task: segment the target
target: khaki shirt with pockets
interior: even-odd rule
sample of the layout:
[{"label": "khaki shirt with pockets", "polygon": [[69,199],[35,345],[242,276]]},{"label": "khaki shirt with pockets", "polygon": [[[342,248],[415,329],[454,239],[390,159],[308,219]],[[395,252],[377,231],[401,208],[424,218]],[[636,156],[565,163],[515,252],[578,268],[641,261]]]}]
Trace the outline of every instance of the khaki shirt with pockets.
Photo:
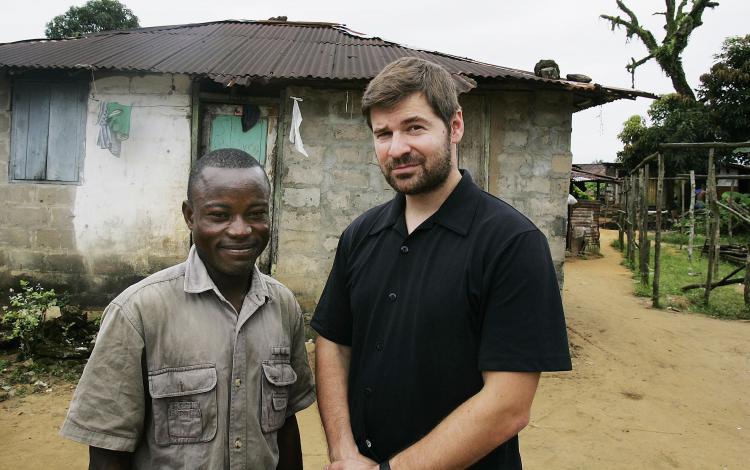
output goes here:
[{"label": "khaki shirt with pockets", "polygon": [[218,290],[193,246],[186,262],[159,272],[128,288],[107,307],[93,352],[80,380],[61,432],[63,436],[88,445],[112,450],[134,452],[134,469],[274,469],[278,461],[277,431],[288,417],[312,404],[315,399],[313,380],[304,345],[304,325],[300,309],[292,293],[284,286],[255,268],[251,287],[238,314]]}]

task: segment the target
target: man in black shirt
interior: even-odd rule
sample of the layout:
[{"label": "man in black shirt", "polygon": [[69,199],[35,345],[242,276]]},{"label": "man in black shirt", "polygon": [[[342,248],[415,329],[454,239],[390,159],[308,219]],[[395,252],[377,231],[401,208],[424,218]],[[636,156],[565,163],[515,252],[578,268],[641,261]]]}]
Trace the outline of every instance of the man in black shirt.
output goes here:
[{"label": "man in black shirt", "polygon": [[330,469],[441,469],[446,468],[521,469],[517,433],[526,426],[541,371],[570,370],[571,366],[560,294],[546,239],[530,221],[507,204],[481,190],[457,165],[456,148],[464,133],[463,118],[452,79],[442,67],[420,59],[404,58],[389,65],[371,81],[363,97],[362,110],[373,132],[376,155],[385,178],[398,193],[392,201],[365,212],[346,229],[340,239],[333,267],[311,324],[317,332],[316,366],[319,406],[329,446]]}]

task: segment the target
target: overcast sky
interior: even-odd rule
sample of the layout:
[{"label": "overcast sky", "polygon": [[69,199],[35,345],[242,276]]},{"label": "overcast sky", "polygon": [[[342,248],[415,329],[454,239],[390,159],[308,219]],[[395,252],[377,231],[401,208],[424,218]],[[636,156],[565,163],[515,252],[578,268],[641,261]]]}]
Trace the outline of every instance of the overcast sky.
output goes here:
[{"label": "overcast sky", "polygon": [[[614,0],[579,0],[469,1],[381,0],[366,2],[347,0],[273,0],[261,2],[250,0],[125,0],[125,4],[139,17],[141,26],[169,25],[228,19],[267,19],[273,16],[286,15],[290,21],[322,21],[342,23],[356,31],[417,48],[439,51],[498,65],[531,70],[539,59],[553,58],[560,66],[561,74],[585,73],[602,85],[631,87],[630,76],[623,68],[632,56],[639,60],[647,52],[636,38],[628,43],[622,30],[612,31],[598,14],[618,14]],[[624,121],[633,114],[645,115],[650,100],[640,98],[634,102],[624,100],[576,113],[573,122],[572,149],[574,162],[583,163],[595,160],[614,161],[617,152],[622,146],[617,137]],[[750,0],[719,0],[720,6],[703,14],[704,24],[694,32],[684,56],[684,63],[689,83],[695,88],[699,83],[699,76],[710,68],[724,38],[749,33]],[[0,42],[44,37],[45,23],[74,4],[81,5],[85,1],[47,0],[0,0]],[[636,76],[636,88],[660,94],[672,91],[671,84],[655,62],[639,67]],[[662,18],[651,14],[665,8],[661,0],[625,0],[645,25],[659,38],[663,35]]]}]

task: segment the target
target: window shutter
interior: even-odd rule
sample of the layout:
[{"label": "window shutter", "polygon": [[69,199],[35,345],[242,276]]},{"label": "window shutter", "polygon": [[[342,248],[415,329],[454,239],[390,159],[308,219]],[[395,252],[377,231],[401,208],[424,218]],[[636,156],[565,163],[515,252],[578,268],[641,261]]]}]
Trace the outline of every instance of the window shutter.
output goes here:
[{"label": "window shutter", "polygon": [[87,92],[85,84],[79,82],[57,83],[52,87],[49,104],[50,109],[48,147],[46,163],[46,179],[52,181],[78,181],[79,165],[83,160],[87,106]]}]

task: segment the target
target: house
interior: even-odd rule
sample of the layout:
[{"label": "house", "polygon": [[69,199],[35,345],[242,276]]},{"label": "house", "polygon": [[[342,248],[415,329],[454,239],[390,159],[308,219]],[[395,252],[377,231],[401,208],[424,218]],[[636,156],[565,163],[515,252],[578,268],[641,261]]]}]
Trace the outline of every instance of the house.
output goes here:
[{"label": "house", "polygon": [[[339,24],[274,21],[227,21],[105,32],[68,40],[32,40],[0,44],[0,287],[11,285],[20,277],[68,287],[84,303],[104,303],[130,282],[184,259],[191,241],[180,212],[191,162],[210,149],[231,146],[249,149],[264,165],[273,183],[273,236],[261,265],[297,293],[304,310],[313,308],[325,282],[341,231],[358,213],[393,196],[374,159],[371,134],[357,107],[366,83],[389,62],[401,56],[420,56],[442,64],[468,91],[460,96],[467,129],[459,150],[460,163],[484,189],[508,201],[533,220],[548,237],[559,275],[564,259],[566,202],[571,162],[570,142],[572,113],[615,100],[651,95],[639,91],[540,77],[528,72],[434,52],[412,49],[374,37],[358,34]],[[299,131],[307,157],[290,142],[295,101],[303,117]],[[243,130],[244,117],[252,115],[252,127]],[[109,119],[123,119],[116,127]]]}]

